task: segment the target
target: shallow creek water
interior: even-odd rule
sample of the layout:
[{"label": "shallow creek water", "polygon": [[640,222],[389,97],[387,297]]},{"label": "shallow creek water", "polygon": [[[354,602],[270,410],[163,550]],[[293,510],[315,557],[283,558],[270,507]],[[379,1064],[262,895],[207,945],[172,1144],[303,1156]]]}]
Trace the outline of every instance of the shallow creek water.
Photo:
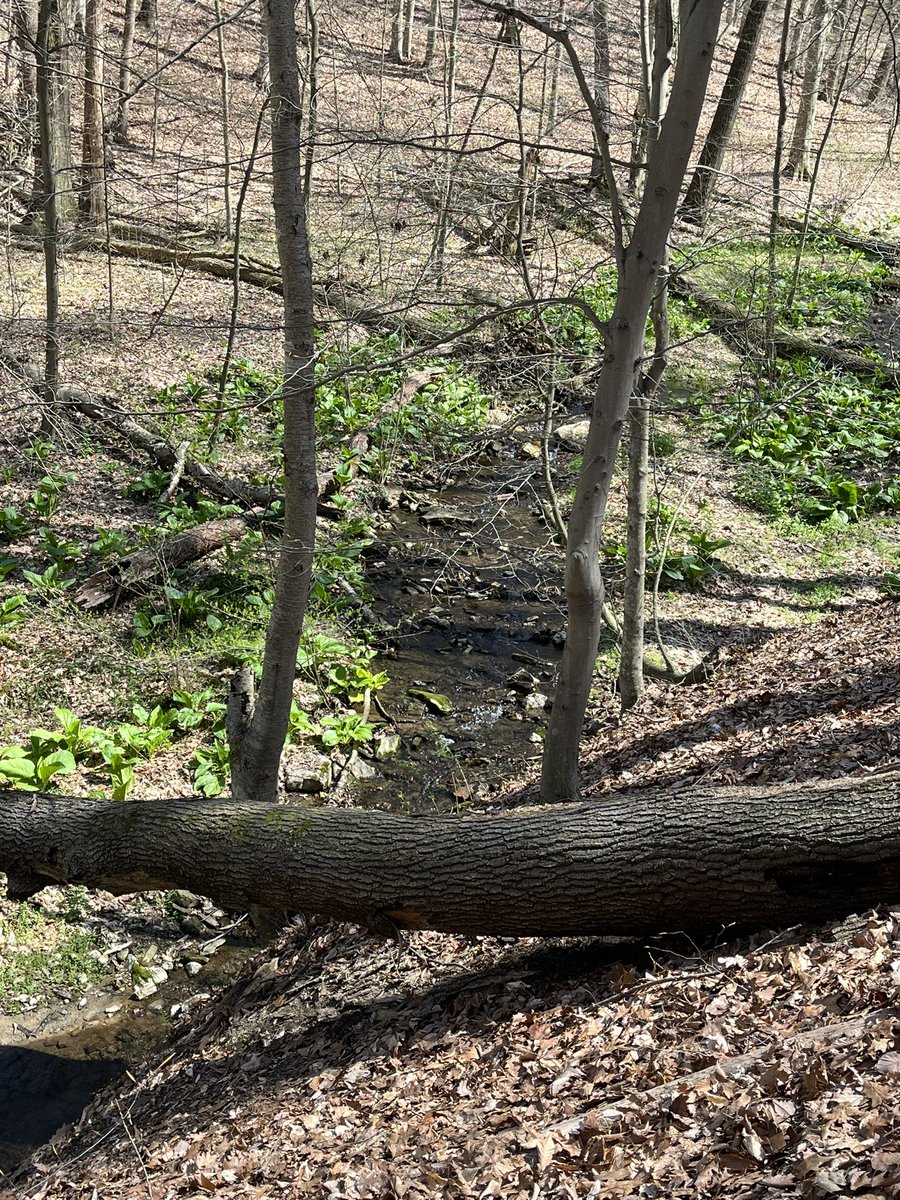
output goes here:
[{"label": "shallow creek water", "polygon": [[194,978],[181,972],[173,973],[152,1000],[141,1002],[100,988],[92,994],[82,1010],[73,1011],[70,1005],[11,1017],[0,1017],[0,1189],[4,1176],[63,1125],[77,1120],[88,1102],[101,1087],[143,1061],[171,1032],[170,1006],[180,1002],[189,1011],[192,997],[208,994],[228,984],[257,947],[244,944],[223,946]]},{"label": "shallow creek water", "polygon": [[[536,732],[544,720],[534,701],[526,707],[528,693],[550,696],[561,650],[564,621],[561,609],[562,557],[538,512],[538,464],[514,462],[484,468],[465,486],[452,486],[438,492],[402,491],[399,506],[391,510],[366,565],[374,595],[373,610],[392,631],[383,635],[388,648],[377,664],[391,679],[379,698],[402,738],[401,753],[375,765],[379,775],[359,787],[359,802],[414,812],[440,811],[482,796],[541,752]],[[446,714],[409,692],[411,688],[437,693],[450,703]]]}]

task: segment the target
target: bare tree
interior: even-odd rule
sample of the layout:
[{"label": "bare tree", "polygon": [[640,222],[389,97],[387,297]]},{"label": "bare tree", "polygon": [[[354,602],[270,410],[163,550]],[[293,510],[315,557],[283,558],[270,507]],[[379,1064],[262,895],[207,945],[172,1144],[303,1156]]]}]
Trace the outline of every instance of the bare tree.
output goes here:
[{"label": "bare tree", "polygon": [[[665,368],[669,337],[667,297],[667,258],[664,254],[659,283],[652,304],[655,344],[652,368],[646,376],[638,369],[629,412],[629,466],[626,541],[626,567],[623,603],[620,670],[618,678],[622,709],[626,710],[636,703],[643,691],[644,667],[644,615],[648,497],[650,405]],[[656,0],[654,12],[654,55],[651,74],[648,146],[655,144],[666,107],[671,52],[674,42],[674,27],[670,0]]]},{"label": "bare tree", "polygon": [[897,75],[897,49],[892,36],[892,32],[889,26],[887,40],[875,71],[866,99],[867,105],[877,103],[884,94],[887,88],[888,81],[893,75],[896,85]]},{"label": "bare tree", "polygon": [[768,6],[769,0],[750,0],[739,34],[737,46],[719,102],[697,164],[686,194],[683,207],[685,214],[694,217],[702,225],[706,221],[710,201],[736,121],[738,111],[756,54]]},{"label": "bare tree", "polygon": [[125,0],[124,20],[119,68],[119,96],[116,117],[113,127],[115,140],[120,143],[127,143],[129,134],[129,113],[131,82],[131,70],[138,0]]},{"label": "bare tree", "polygon": [[36,206],[46,206],[48,196],[53,200],[55,229],[68,225],[77,213],[77,196],[72,184],[73,176],[70,127],[69,66],[69,40],[64,0],[41,0],[38,10],[36,52],[40,150],[39,157],[40,172],[36,172]]},{"label": "bare tree", "polygon": [[236,799],[276,800],[279,766],[290,715],[297,654],[311,576],[316,513],[314,329],[312,271],[302,187],[300,91],[292,0],[267,0],[267,23],[271,86],[273,204],[284,300],[285,334],[283,408],[284,523],[272,613],[267,630],[262,674],[255,698],[252,671],[247,667],[236,675],[229,698],[227,727],[231,751],[232,793]]},{"label": "bare tree", "polygon": [[103,61],[104,55],[103,38],[104,0],[86,0],[85,16],[84,85],[84,98],[82,144],[82,173],[80,199],[80,212],[89,222],[99,223],[104,220],[106,211],[105,152],[103,109]]},{"label": "bare tree", "polygon": [[569,523],[566,563],[568,630],[544,751],[541,790],[543,800],[552,802],[574,797],[578,792],[580,739],[592,682],[602,622],[604,591],[599,562],[599,543],[621,434],[643,350],[644,330],[705,97],[722,7],[721,0],[700,4],[684,0],[680,7],[680,35],[675,72],[667,114],[648,160],[647,179],[631,238],[626,246],[619,221],[617,239],[618,296],[607,328],[603,365],[595,398],[583,463]]},{"label": "bare tree", "polygon": [[811,21],[811,28],[807,47],[799,107],[787,163],[784,169],[786,176],[807,179],[810,175],[812,140],[831,15],[831,0],[815,0]]}]

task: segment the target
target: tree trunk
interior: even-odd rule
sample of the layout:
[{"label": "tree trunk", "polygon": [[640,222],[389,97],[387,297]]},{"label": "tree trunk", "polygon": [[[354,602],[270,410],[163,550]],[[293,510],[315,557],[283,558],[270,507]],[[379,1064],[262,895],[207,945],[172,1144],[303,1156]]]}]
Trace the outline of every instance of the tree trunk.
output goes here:
[{"label": "tree trunk", "polygon": [[633,235],[621,261],[615,308],[608,325],[603,362],[569,528],[566,564],[568,632],[545,744],[541,790],[545,802],[574,798],[578,791],[578,761],[581,732],[590,692],[601,628],[604,593],[599,564],[599,542],[611,484],[617,450],[643,348],[646,321],[701,112],[712,60],[722,2],[714,0],[700,6],[684,0],[681,9],[681,31],[676,69],[667,114],[649,158],[646,183]]},{"label": "tree trunk", "polygon": [[[609,132],[608,121],[610,106],[609,86],[610,78],[610,51],[609,28],[606,0],[592,0],[593,54],[595,85],[594,97],[597,110],[604,118],[607,137]],[[602,191],[605,183],[602,152],[595,132],[594,137],[594,152],[591,164],[590,181],[592,186]]]},{"label": "tree trunk", "polygon": [[[622,711],[632,708],[643,692],[644,668],[644,610],[646,575],[646,545],[648,496],[650,401],[665,368],[669,337],[667,294],[667,255],[665,251],[660,270],[660,285],[652,303],[655,346],[651,371],[644,378],[638,370],[629,415],[630,437],[628,447],[629,467],[627,496],[626,567],[623,601],[620,667],[618,678]],[[670,0],[656,0],[654,16],[654,47],[650,89],[648,135],[651,146],[657,140],[668,97],[668,77],[674,37],[674,26]]]},{"label": "tree trunk", "polygon": [[893,39],[889,36],[875,72],[866,100],[867,104],[871,105],[877,102],[885,92],[888,80],[893,73],[896,78],[895,51]]},{"label": "tree trunk", "polygon": [[119,143],[127,143],[129,134],[129,113],[131,81],[131,70],[138,0],[125,0],[124,20],[119,71],[119,96],[114,131],[115,140]]},{"label": "tree trunk", "polygon": [[262,907],[323,914],[388,930],[399,927],[509,936],[588,934],[651,936],[665,930],[708,931],[812,922],[900,900],[900,775],[896,773],[847,780],[738,789],[682,789],[675,797],[656,790],[621,794],[589,803],[490,815],[409,817],[368,810],[294,808],[247,801],[190,798],[127,803],[0,790],[0,862],[11,898],[26,899],[51,882],[85,885],[118,893],[184,887],[233,908]]},{"label": "tree trunk", "polygon": [[155,32],[157,25],[157,0],[141,0],[140,6],[137,17],[137,23],[143,26],[147,31],[151,33]]},{"label": "tree trunk", "polygon": [[787,164],[785,168],[785,176],[808,180],[811,168],[811,147],[826,47],[830,5],[830,0],[816,0],[812,20],[812,27],[806,55],[799,108]]},{"label": "tree trunk", "polygon": [[241,672],[232,685],[228,724],[233,792],[237,799],[274,801],[277,795],[279,765],[290,713],[297,654],[311,576],[317,502],[315,447],[315,401],[312,267],[308,243],[300,164],[302,118],[292,0],[268,0],[268,32],[271,79],[273,208],[283,286],[285,345],[283,400],[284,421],[283,450],[285,490],[285,513],[273,608],[268,627],[258,698],[253,702],[252,678]]},{"label": "tree trunk", "polygon": [[[63,0],[41,0],[38,10],[38,25],[36,49],[38,104],[44,111],[39,115],[40,169],[36,180],[41,204],[46,207],[47,196],[52,196],[58,226],[62,228],[73,221],[77,210],[76,195],[72,183],[72,169],[70,123],[68,34]],[[49,180],[45,182],[44,167],[49,171]]]},{"label": "tree trunk", "polygon": [[393,0],[392,20],[390,45],[388,51],[388,57],[390,61],[397,63],[403,62],[402,53],[404,41],[404,26],[405,0]]},{"label": "tree trunk", "polygon": [[257,65],[251,77],[253,82],[263,89],[267,89],[270,81],[267,26],[268,22],[266,0],[259,0],[260,24],[259,55]]},{"label": "tree trunk", "polygon": [[712,192],[735,125],[738,110],[756,54],[768,6],[769,0],[751,0],[740,31],[738,43],[720,99],[683,204],[684,214],[694,217],[701,225],[705,224]]},{"label": "tree trunk", "polygon": [[81,193],[79,198],[81,214],[91,223],[100,224],[106,219],[105,154],[103,119],[103,60],[104,0],[86,0],[86,11],[84,70],[84,90]]},{"label": "tree trunk", "polygon": [[406,63],[410,62],[412,58],[414,32],[416,12],[416,0],[404,0],[403,29],[401,42],[400,61]]}]

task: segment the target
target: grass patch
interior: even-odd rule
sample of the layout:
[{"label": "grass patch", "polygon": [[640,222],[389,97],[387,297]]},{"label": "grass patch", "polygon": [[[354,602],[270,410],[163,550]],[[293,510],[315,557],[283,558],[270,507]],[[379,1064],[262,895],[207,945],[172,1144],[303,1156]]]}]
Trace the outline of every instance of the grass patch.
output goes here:
[{"label": "grass patch", "polygon": [[21,903],[0,919],[0,1008],[11,1013],[22,1012],[31,998],[48,993],[81,989],[101,977],[102,968],[91,952],[97,948],[97,941],[92,934],[71,924],[63,917],[53,916],[33,905]]}]

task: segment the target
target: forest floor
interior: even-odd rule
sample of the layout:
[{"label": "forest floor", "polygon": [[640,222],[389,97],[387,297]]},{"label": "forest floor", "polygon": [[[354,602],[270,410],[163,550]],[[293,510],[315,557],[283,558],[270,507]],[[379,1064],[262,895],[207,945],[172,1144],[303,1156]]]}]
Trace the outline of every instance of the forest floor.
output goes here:
[{"label": "forest floor", "polygon": [[[900,1024],[891,1003],[900,982],[900,914],[878,913],[828,928],[771,931],[699,945],[661,936],[657,945],[410,935],[397,944],[317,919],[300,921],[262,948],[246,919],[184,894],[121,899],[49,888],[36,906],[0,905],[0,1169],[8,1169],[124,1067],[130,1072],[0,1186],[4,1200],[185,1195],[359,1197],[854,1196],[862,1200],[900,1195]],[[590,716],[584,777],[587,795],[644,785],[672,792],[705,783],[799,782],[884,769],[900,762],[900,630],[885,579],[900,563],[896,515],[814,524],[769,509],[759,478],[715,436],[742,374],[734,349],[698,329],[674,353],[653,475],[661,528],[673,521],[673,554],[712,544],[695,585],[662,583],[659,633],[681,667],[715,651],[712,678],[688,690],[652,684],[631,714],[619,715],[613,645],[605,646]],[[490,399],[485,424],[457,439],[451,456],[390,454],[386,470],[347,489],[367,523],[362,561],[376,618],[390,629],[360,671],[387,671],[379,730],[399,733],[404,753],[391,760],[344,745],[329,753],[334,801],[425,811],[532,803],[545,711],[528,700],[551,690],[564,621],[560,553],[541,512],[539,358],[513,325],[459,354],[454,365]],[[8,379],[0,427],[3,528],[0,603],[25,594],[27,607],[0,619],[0,746],[25,744],[64,708],[90,726],[144,742],[132,766],[134,799],[194,794],[236,656],[259,641],[262,610],[223,608],[224,629],[175,617],[177,599],[129,599],[101,615],[84,613],[57,582],[167,532],[170,516],[156,504],[146,458],[82,421],[51,449],[34,440],[35,399]],[[449,297],[520,298],[521,267],[470,243],[516,190],[519,147],[503,92],[515,86],[516,62],[504,50],[481,123],[507,135],[488,182],[474,167],[461,174],[445,289],[432,289],[421,268],[434,224],[428,201],[443,164],[401,144],[439,91],[436,75],[390,67],[373,90],[368,8],[347,2],[328,17],[321,109],[323,139],[353,142],[350,168],[323,155],[314,200],[317,273],[342,296],[371,296],[387,306],[413,288],[419,317],[441,311]],[[183,384],[220,364],[231,284],[185,268],[73,250],[64,256],[64,375],[178,438]],[[221,164],[208,105],[215,51],[209,38],[133,104],[134,143],[116,150],[110,185],[115,212],[181,238],[221,233]],[[584,157],[547,153],[531,284],[548,295],[593,282],[608,260],[599,207],[579,181]],[[896,183],[880,157],[887,121],[852,99],[842,109],[818,184],[818,216],[895,237]],[[725,245],[737,266],[722,295],[760,270],[741,256],[764,227],[752,214],[770,173],[773,45],[765,42],[729,161],[729,195],[702,244],[711,259]],[[21,231],[6,249],[11,298],[0,351],[41,356],[44,271],[36,242]],[[232,474],[270,478],[277,472],[275,426],[256,402],[213,460]],[[236,353],[269,372],[281,358],[280,297],[242,288]],[[250,81],[254,27],[243,20],[229,28],[236,152],[245,165],[261,97]],[[272,261],[268,187],[261,170],[247,192],[245,248]],[[52,781],[63,790],[110,790],[114,768],[97,758]],[[808,306],[830,285],[836,251],[813,247],[806,257]],[[584,141],[583,118],[570,80],[564,80],[556,141]],[[335,308],[321,310],[323,339],[353,345],[371,333]],[[577,476],[578,449],[554,442],[552,468],[564,509]],[[352,643],[368,618],[332,609],[320,615],[320,635]],[[198,14],[186,8],[163,26],[163,55],[197,33]],[[152,745],[151,712],[178,693],[182,724]],[[493,43],[471,37],[463,75],[474,97]],[[179,588],[212,589],[235,563],[220,552]],[[315,694],[326,674],[315,662],[297,693],[313,714],[342,711]],[[574,386],[562,395],[554,424],[587,411],[590,387]],[[331,517],[320,530],[341,571],[354,567]],[[136,636],[137,611],[168,615],[160,639]],[[272,549],[255,543],[239,568],[266,575]],[[834,341],[861,332],[833,315],[815,334]],[[617,485],[607,533],[621,541],[625,492]],[[159,50],[141,36],[137,64],[149,74]],[[783,183],[786,208],[801,208],[807,185]],[[537,68],[526,89],[533,117],[541,84]],[[613,545],[607,573],[614,590],[622,567]],[[409,688],[447,698],[444,713]],[[580,1133],[564,1124],[592,1112]],[[680,1079],[676,1096],[652,1090]]]},{"label": "forest floor", "polygon": [[[168,1043],[113,1091],[99,1096],[72,1131],[58,1135],[0,1194],[19,1200],[97,1193],[107,1200],[206,1193],[222,1196],[664,1196],[804,1197],[833,1194],[889,1198],[900,1188],[900,1026],[892,1000],[900,979],[900,915],[882,912],[826,928],[765,931],[736,941],[727,930],[704,946],[673,936],[649,945],[586,939],[553,942],[415,934],[394,943],[320,920],[301,921],[258,955],[233,985],[182,1020]],[[688,691],[652,690],[627,730],[608,729],[592,748],[585,771],[595,793],[638,784],[673,791],[713,782],[831,777],[890,766],[900,757],[899,643],[896,601],[878,601],[735,652],[719,679]]]}]

